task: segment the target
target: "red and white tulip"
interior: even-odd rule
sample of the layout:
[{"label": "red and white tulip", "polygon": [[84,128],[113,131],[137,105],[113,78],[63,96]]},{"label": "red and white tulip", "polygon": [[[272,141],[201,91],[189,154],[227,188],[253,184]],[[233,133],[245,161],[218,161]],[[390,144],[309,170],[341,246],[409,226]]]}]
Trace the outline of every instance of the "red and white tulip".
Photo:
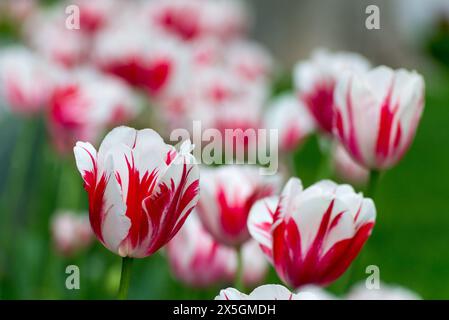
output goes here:
[{"label": "red and white tulip", "polygon": [[303,190],[300,179],[291,178],[286,185],[280,196],[268,197],[257,202],[251,210],[248,222],[249,231],[254,239],[258,241],[266,255],[272,262],[280,278],[286,283],[295,288],[308,284],[328,285],[342,275],[359,252],[370,235],[375,222],[376,210],[372,200],[354,192],[353,188],[348,185],[338,185],[331,181],[323,180]]},{"label": "red and white tulip", "polygon": [[[217,242],[205,229],[196,215],[190,215],[185,224],[178,234],[167,245],[167,255],[172,270],[175,277],[187,284],[196,287],[204,287],[220,283],[232,283],[237,275],[237,253],[235,249],[228,247]],[[243,270],[242,277],[243,284],[247,287],[252,287],[262,282],[265,277],[268,268],[268,264],[266,259],[258,245],[255,241],[250,241],[242,247]]]},{"label": "red and white tulip", "polygon": [[51,221],[51,230],[54,246],[57,252],[65,256],[71,256],[88,247],[91,243],[93,239],[93,233],[89,221],[88,214],[79,215],[69,211],[61,211],[55,213],[55,215]]},{"label": "red and white tulip", "polygon": [[71,149],[77,140],[96,141],[107,127],[116,125],[133,118],[139,112],[138,101],[127,85],[118,79],[94,72],[93,70],[84,69],[68,73],[65,78],[55,88],[49,103],[49,108],[47,118],[52,139],[54,144],[58,150],[63,153]]},{"label": "red and white tulip", "polygon": [[166,246],[167,256],[174,276],[189,285],[196,287],[204,287],[218,283],[229,283],[233,281],[234,275],[237,265],[236,257],[234,249],[220,244],[206,231],[195,214],[191,214],[181,230]]},{"label": "red and white tulip", "polygon": [[153,29],[157,28],[168,36],[175,37],[183,41],[192,42],[207,38],[216,38],[222,41],[229,41],[241,36],[248,29],[248,17],[245,8],[240,1],[224,0],[211,1],[203,0],[196,1],[186,0],[172,0],[170,1],[158,0],[148,2],[148,5],[142,9],[146,14],[148,19],[151,23],[149,27]]},{"label": "red and white tulip", "polygon": [[187,68],[188,71],[188,51],[183,45],[174,39],[164,38],[163,35],[145,30],[146,26],[138,20],[134,21],[132,17],[127,17],[125,14],[119,21],[99,33],[94,47],[92,60],[98,67],[104,71],[117,76],[125,80],[133,86],[144,89],[150,96],[158,96],[164,93],[177,83],[178,79]]},{"label": "red and white tulip", "polygon": [[173,146],[165,144],[161,137],[155,131],[148,129],[138,131],[128,127],[117,127],[106,136],[97,152],[93,146],[86,142],[78,142],[74,148],[74,152],[78,169],[82,176],[89,199],[89,215],[92,228],[96,236],[106,248],[123,257],[141,258],[151,255],[173,238],[179,230],[197,202],[199,194],[199,170],[191,153],[193,148],[189,141],[185,141],[177,151]]},{"label": "red and white tulip", "polygon": [[219,295],[215,297],[215,300],[320,300],[321,296],[314,293],[305,291],[305,292],[294,293],[289,291],[286,287],[279,285],[269,284],[260,286],[252,291],[249,295],[239,292],[237,289],[231,288],[224,289],[220,291]]},{"label": "red and white tulip", "polygon": [[352,185],[358,186],[362,186],[366,185],[369,180],[369,171],[354,161],[342,145],[336,142],[332,149],[332,157],[333,165],[335,172],[336,176],[341,180]]},{"label": "red and white tulip", "polygon": [[47,105],[57,81],[59,73],[57,69],[47,62],[24,47],[14,46],[0,51],[0,99],[12,112],[27,115],[35,114],[42,111]]},{"label": "red and white tulip", "polygon": [[[269,264],[258,243],[251,239],[242,245],[241,250],[243,251],[241,252],[243,273],[242,274],[242,283],[245,288],[252,288],[263,283],[268,271]],[[236,267],[234,279],[237,275],[238,271]],[[236,256],[236,264],[237,262],[237,252],[235,252]]]},{"label": "red and white tulip", "polygon": [[76,5],[79,9],[80,25],[80,30],[85,33],[92,35],[96,33],[102,29],[106,27],[111,23],[120,15],[122,10],[124,10],[123,2],[115,0],[97,0],[93,1],[89,0],[76,0],[71,2],[72,5]]},{"label": "red and white tulip", "polygon": [[55,62],[62,66],[71,68],[86,62],[88,58],[91,40],[85,33],[77,29],[70,29],[66,27],[66,21],[67,17],[65,13],[65,8],[57,6],[47,10],[40,10],[30,16],[26,21],[24,28],[25,39],[30,46],[49,61]]},{"label": "red and white tulip", "polygon": [[250,239],[247,226],[247,220],[251,208],[256,201],[267,196],[274,194],[278,188],[277,184],[279,180],[274,176],[266,176],[260,175],[258,166],[232,165],[227,165],[217,168],[202,168],[201,191],[201,196],[197,207],[198,213],[205,227],[214,237],[219,242],[229,246],[239,246]]},{"label": "red and white tulip", "polygon": [[279,144],[281,150],[288,151],[294,151],[315,128],[315,123],[309,112],[302,102],[292,95],[288,94],[285,94],[274,99],[264,116],[264,127],[268,129],[274,129],[278,130]]},{"label": "red and white tulip", "polygon": [[383,65],[365,73],[346,73],[338,82],[335,92],[335,124],[334,133],[354,160],[368,169],[376,169],[380,170],[387,169],[395,165],[403,156],[412,142],[424,108],[424,80],[420,74],[402,69],[393,70]]},{"label": "red and white tulip", "polygon": [[402,287],[398,285],[393,285],[382,283],[379,284],[379,288],[368,289],[365,282],[361,282],[361,283],[354,285],[349,292],[346,297],[347,300],[420,300],[422,299],[419,295],[407,288]]},{"label": "red and white tulip", "polygon": [[299,97],[305,104],[313,116],[320,129],[325,133],[332,134],[334,119],[334,89],[338,79],[344,70],[364,71],[369,69],[370,65],[366,59],[356,53],[340,52],[332,53],[325,50],[318,50],[313,53],[310,60],[300,62],[295,66],[294,73],[294,81]]}]

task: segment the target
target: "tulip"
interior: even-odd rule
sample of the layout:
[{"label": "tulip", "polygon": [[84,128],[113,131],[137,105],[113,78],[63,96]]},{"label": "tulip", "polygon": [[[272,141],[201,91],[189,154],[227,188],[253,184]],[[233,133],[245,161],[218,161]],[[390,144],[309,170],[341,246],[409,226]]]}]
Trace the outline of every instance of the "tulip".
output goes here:
[{"label": "tulip", "polygon": [[246,41],[240,40],[242,41],[237,41],[230,45],[225,52],[225,58],[231,69],[238,75],[251,82],[254,81],[262,81],[268,79],[273,72],[274,66],[274,62],[273,58],[266,48],[254,42]]},{"label": "tulip", "polygon": [[67,16],[63,7],[57,7],[47,10],[40,10],[30,16],[26,21],[24,28],[25,39],[29,45],[41,55],[50,61],[54,62],[64,67],[71,68],[86,62],[89,54],[90,46],[90,38],[80,30],[74,29],[69,29],[66,25]]},{"label": "tulip", "polygon": [[366,59],[359,55],[354,53],[342,52],[332,53],[325,50],[318,50],[313,53],[311,59],[307,61],[301,61],[295,66],[294,73],[294,82],[300,98],[307,106],[321,130],[325,133],[332,134],[334,119],[334,89],[337,81],[342,72],[346,70],[364,71],[368,69],[370,65]]},{"label": "tulip", "polygon": [[50,100],[47,118],[52,139],[58,151],[65,154],[78,140],[96,141],[106,128],[128,120],[134,117],[139,112],[138,103],[134,95],[127,85],[118,79],[110,77],[88,70],[83,69],[68,74],[68,77],[57,85]]},{"label": "tulip", "polygon": [[57,252],[65,256],[69,257],[86,248],[91,244],[93,237],[93,233],[87,215],[81,215],[68,211],[58,211],[51,220],[51,230],[54,246]]},{"label": "tulip", "polygon": [[[180,231],[167,245],[167,255],[174,276],[190,286],[197,287],[205,287],[219,283],[228,283],[233,281],[237,275],[237,270],[238,264],[236,251],[232,248],[223,245],[217,242],[205,229],[196,215],[192,213],[187,220],[184,226]],[[266,274],[267,268],[267,262],[258,245],[255,241],[250,241],[244,245],[242,249],[243,263],[243,282],[246,287],[251,287],[262,282]]]},{"label": "tulip", "polygon": [[59,73],[57,69],[24,47],[14,46],[0,51],[0,99],[12,112],[27,115],[33,115],[43,110],[47,105],[57,81]]},{"label": "tulip", "polygon": [[204,9],[202,17],[202,23],[205,37],[214,37],[225,43],[232,43],[233,40],[237,40],[243,37],[248,30],[251,22],[247,9],[243,1],[237,0],[220,0],[216,1],[204,1]]},{"label": "tulip", "polygon": [[184,70],[189,70],[188,61],[188,52],[184,46],[173,39],[167,38],[156,32],[145,32],[146,26],[141,22],[125,15],[122,19],[99,33],[93,50],[92,59],[97,66],[104,71],[119,77],[123,79],[133,86],[144,89],[151,97],[163,95],[175,85],[184,80],[179,78],[183,75]]},{"label": "tulip", "polygon": [[364,186],[368,182],[370,174],[368,170],[361,166],[351,158],[351,157],[346,151],[344,147],[340,144],[337,144],[333,147],[332,152],[333,165],[335,172],[336,176],[343,181],[351,184],[357,186]]},{"label": "tulip", "polygon": [[299,101],[292,95],[288,94],[284,94],[284,95],[277,97],[269,108],[264,117],[264,127],[270,129],[277,129],[279,133],[279,140],[280,148],[285,151],[294,151],[314,129],[315,125],[313,120],[303,103]]},{"label": "tulip", "polygon": [[336,136],[344,146],[353,159],[366,168],[373,170],[385,170],[395,165],[403,156],[408,149],[414,137],[424,106],[424,81],[421,75],[415,72],[410,72],[403,69],[393,70],[385,66],[381,66],[365,73],[346,73],[339,81],[335,90],[335,106],[336,118],[334,131]]},{"label": "tulip", "polygon": [[286,283],[295,288],[308,284],[325,285],[329,284],[342,275],[359,252],[370,235],[375,222],[376,210],[372,200],[354,192],[350,185],[338,185],[331,181],[323,180],[303,190],[300,179],[291,178],[284,188],[280,197],[268,197],[257,202],[251,210],[248,221],[248,227],[251,235],[260,245],[264,252],[273,264],[280,278]]},{"label": "tulip", "polygon": [[215,283],[228,282],[232,281],[237,265],[235,252],[232,248],[224,246],[215,241],[204,228],[195,214],[190,215],[181,231],[167,244],[167,256],[174,276],[187,284],[196,287],[206,287]]},{"label": "tulip", "polygon": [[104,28],[109,24],[114,21],[111,20],[115,18],[120,14],[120,11],[124,9],[120,1],[112,0],[97,0],[93,1],[87,0],[76,0],[72,3],[79,8],[80,14],[80,30],[88,34],[92,35]]},{"label": "tulip", "polygon": [[217,241],[226,245],[237,247],[250,239],[247,226],[247,220],[250,209],[255,202],[260,199],[275,193],[277,189],[277,177],[260,175],[258,167],[247,166],[243,165],[228,165],[217,168],[209,169],[202,169],[201,190],[201,196],[198,205],[198,213],[205,227]]},{"label": "tulip", "polygon": [[138,131],[128,127],[117,127],[106,136],[97,152],[92,145],[86,142],[78,142],[74,148],[74,152],[78,169],[82,176],[89,199],[89,214],[93,232],[106,248],[123,257],[143,258],[152,254],[168,242],[178,231],[198,201],[199,171],[191,152],[192,146],[189,141],[184,142],[178,150],[166,144],[155,131],[148,129]]},{"label": "tulip", "polygon": [[305,292],[293,293],[283,286],[279,285],[269,284],[260,286],[252,291],[249,295],[244,294],[233,288],[229,288],[221,290],[218,296],[215,297],[215,300],[321,300],[319,295],[311,292]]},{"label": "tulip", "polygon": [[[268,262],[260,247],[257,242],[251,239],[243,245],[241,249],[242,261],[242,279],[241,279],[243,287],[247,288],[251,288],[262,283],[266,276],[268,269]],[[234,270],[236,271],[234,278],[238,276],[238,270]],[[237,259],[237,252],[236,257]]]},{"label": "tulip", "polygon": [[349,292],[346,297],[347,300],[421,300],[420,296],[414,292],[406,288],[396,285],[388,285],[381,282],[379,288],[375,288],[369,289],[364,282],[354,285]]},{"label": "tulip", "polygon": [[227,42],[241,36],[247,30],[248,18],[244,6],[238,1],[222,0],[208,1],[173,0],[171,1],[158,0],[148,2],[147,6],[142,9],[151,24],[150,29],[159,29],[168,35],[190,43],[196,41],[207,38],[216,38]]}]

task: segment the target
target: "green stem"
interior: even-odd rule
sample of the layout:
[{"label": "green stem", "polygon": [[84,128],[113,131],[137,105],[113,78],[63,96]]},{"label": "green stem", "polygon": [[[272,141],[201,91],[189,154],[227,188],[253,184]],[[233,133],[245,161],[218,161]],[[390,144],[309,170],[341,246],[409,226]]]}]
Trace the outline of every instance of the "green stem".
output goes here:
[{"label": "green stem", "polygon": [[[381,175],[381,172],[376,170],[371,170],[370,172],[369,181],[365,191],[365,196],[371,198],[372,200],[375,196],[379,183]],[[354,283],[354,280],[356,275],[356,271],[361,265],[362,256],[362,252],[360,252],[359,255],[350,268],[349,273],[348,280],[346,284],[346,291],[348,290],[350,285]]]},{"label": "green stem", "polygon": [[122,260],[122,266],[120,284],[118,295],[118,299],[121,300],[126,300],[128,295],[129,284],[130,284],[131,273],[133,258],[128,257],[124,257]]},{"label": "green stem", "polygon": [[330,179],[333,173],[332,162],[332,143],[328,137],[319,137],[319,146],[321,153],[321,157],[319,165],[317,172],[315,181],[326,179]]},{"label": "green stem", "polygon": [[366,193],[365,196],[373,199],[375,196],[377,188],[378,187],[381,175],[381,172],[376,170],[371,170],[370,172],[369,181],[366,189]]},{"label": "green stem", "polygon": [[243,276],[243,257],[241,248],[237,248],[237,270],[235,278],[235,286],[234,284],[235,289],[236,289],[242,292],[245,288],[244,289]]}]

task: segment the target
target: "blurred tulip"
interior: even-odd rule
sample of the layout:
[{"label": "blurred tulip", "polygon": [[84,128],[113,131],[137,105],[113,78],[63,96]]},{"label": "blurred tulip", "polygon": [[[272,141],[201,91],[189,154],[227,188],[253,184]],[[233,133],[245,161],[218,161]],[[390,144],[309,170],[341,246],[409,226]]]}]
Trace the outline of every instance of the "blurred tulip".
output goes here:
[{"label": "blurred tulip", "polygon": [[90,39],[80,30],[66,28],[66,21],[67,18],[64,7],[57,6],[52,9],[42,10],[38,11],[27,19],[24,28],[25,37],[28,44],[35,50],[50,61],[58,63],[62,66],[71,68],[87,61],[90,43]]},{"label": "blurred tulip", "polygon": [[369,179],[369,171],[354,161],[341,144],[338,143],[334,145],[332,150],[333,168],[334,166],[335,173],[338,178],[343,181],[356,186],[362,186],[366,185]]},{"label": "blurred tulip", "polygon": [[78,6],[80,13],[80,30],[89,34],[93,34],[99,31],[104,28],[116,18],[120,15],[120,13],[123,8],[123,2],[118,0],[97,0],[93,1],[89,0],[74,0],[70,1],[70,5],[74,5]]},{"label": "blurred tulip", "polygon": [[408,149],[414,137],[424,106],[424,81],[421,75],[401,69],[395,70],[382,66],[365,73],[346,73],[338,82],[335,92],[335,134],[354,160],[368,169],[387,169],[395,165],[402,157]]},{"label": "blurred tulip", "polygon": [[294,151],[314,129],[315,127],[314,121],[304,104],[291,94],[285,94],[278,97],[273,100],[264,117],[264,127],[268,129],[278,129],[279,141],[280,148],[284,151]]},{"label": "blurred tulip", "polygon": [[252,288],[263,283],[264,280],[268,271],[268,262],[260,247],[256,241],[251,239],[241,246],[242,254],[242,265],[243,269],[242,276],[242,283],[245,288]]},{"label": "blurred tulip", "polygon": [[172,39],[163,37],[163,35],[152,32],[146,32],[145,27],[139,20],[134,21],[132,17],[126,17],[126,14],[122,19],[99,33],[95,45],[92,58],[95,64],[99,66],[104,71],[122,78],[132,85],[146,90],[151,96],[156,96],[161,94],[176,83],[178,74],[188,67],[188,51],[178,42]]},{"label": "blurred tulip", "polygon": [[[218,243],[205,229],[198,218],[195,214],[191,214],[183,227],[180,231],[167,245],[167,255],[174,276],[187,284],[196,287],[205,287],[219,283],[232,283],[237,275],[237,267],[238,263],[236,250]],[[267,270],[268,265],[266,259],[255,241],[250,241],[242,247],[243,269],[243,284],[247,287],[252,287],[260,283],[264,280]]]},{"label": "blurred tulip", "polygon": [[257,43],[248,41],[241,40],[235,42],[227,48],[225,55],[226,60],[232,70],[238,75],[248,81],[262,81],[268,79],[272,75],[274,68],[274,60],[270,53],[262,46]]},{"label": "blurred tulip", "polygon": [[248,227],[252,237],[260,244],[263,250],[272,262],[280,278],[286,283],[296,288],[306,284],[328,285],[342,275],[359,252],[370,235],[374,224],[376,213],[373,201],[358,194],[348,185],[338,185],[331,181],[325,180],[319,182],[304,190],[299,179],[291,178],[286,185],[280,197],[268,197],[257,202],[253,207],[249,216]]},{"label": "blurred tulip", "polygon": [[139,112],[138,102],[130,89],[118,79],[113,78],[88,70],[83,69],[67,74],[65,79],[55,89],[49,104],[48,119],[51,136],[56,147],[62,154],[69,151],[78,140],[96,141],[107,127],[122,123],[134,117]]},{"label": "blurred tulip", "polygon": [[279,285],[270,284],[266,285],[263,285],[255,289],[248,295],[244,294],[233,288],[229,288],[221,290],[218,296],[215,297],[215,300],[321,300],[319,296],[312,293],[307,292],[293,293],[283,286]]},{"label": "blurred tulip", "polygon": [[18,46],[13,46],[0,51],[0,99],[12,112],[29,115],[42,111],[48,104],[50,97],[58,78],[59,73],[56,67],[53,66],[24,47]]},{"label": "blurred tulip", "polygon": [[310,60],[300,62],[295,66],[294,73],[294,82],[300,98],[309,109],[320,129],[325,133],[332,134],[334,119],[334,89],[337,81],[342,72],[346,70],[363,71],[367,70],[370,66],[369,62],[359,54],[343,52],[332,53],[325,50],[317,50],[312,55]]},{"label": "blurred tulip", "polygon": [[5,16],[9,19],[15,22],[22,22],[26,20],[31,14],[37,10],[38,6],[38,0],[16,0],[12,1],[10,0],[8,1],[0,1],[0,15],[3,19]]},{"label": "blurred tulip", "polygon": [[408,289],[395,285],[388,285],[380,282],[380,289],[368,289],[365,283],[363,282],[352,287],[346,298],[348,300],[421,300],[420,296]]},{"label": "blurred tulip", "polygon": [[[196,287],[205,287],[220,283],[228,283],[233,282],[238,272],[237,267],[238,263],[236,250],[221,244],[215,240],[203,226],[198,218],[195,214],[191,214],[184,225],[176,236],[167,245],[167,256],[172,270],[175,277],[187,284]],[[268,263],[259,246],[256,241],[250,241],[242,246],[243,269],[242,281],[245,286],[250,288],[262,283],[268,270]]]},{"label": "blurred tulip", "polygon": [[213,1],[201,0],[197,1],[185,0],[174,0],[170,1],[158,0],[154,1],[149,1],[144,9],[151,23],[150,28],[158,28],[169,36],[176,37],[184,41],[196,41],[201,39],[213,37],[224,41],[228,41],[236,38],[246,31],[249,18],[241,1],[221,0]]},{"label": "blurred tulip", "polygon": [[206,287],[218,283],[232,282],[237,265],[236,255],[233,249],[222,245],[215,241],[203,227],[195,214],[190,215],[185,224],[178,234],[167,244],[167,255],[173,273],[175,277],[192,286],[199,287]]},{"label": "blurred tulip", "polygon": [[54,246],[57,252],[65,256],[69,257],[86,248],[90,245],[93,239],[93,235],[87,214],[80,215],[69,211],[60,211],[55,213],[55,214],[51,221],[51,230]]},{"label": "blurred tulip", "polygon": [[197,202],[199,194],[199,171],[191,152],[193,148],[189,141],[185,141],[178,150],[166,144],[155,131],[148,129],[138,131],[128,127],[117,127],[106,136],[97,152],[91,144],[79,141],[74,148],[74,152],[78,169],[82,175],[89,200],[89,210],[91,226],[95,234],[105,247],[123,257],[141,258],[151,255],[173,238],[179,230]]},{"label": "blurred tulip", "polygon": [[257,200],[275,193],[278,188],[278,181],[277,177],[260,175],[258,166],[232,165],[226,165],[218,168],[203,168],[201,172],[202,176],[201,181],[201,196],[197,207],[199,215],[205,227],[215,238],[219,242],[229,246],[238,246],[242,244],[250,238],[247,227],[247,220],[249,212],[252,206]]}]

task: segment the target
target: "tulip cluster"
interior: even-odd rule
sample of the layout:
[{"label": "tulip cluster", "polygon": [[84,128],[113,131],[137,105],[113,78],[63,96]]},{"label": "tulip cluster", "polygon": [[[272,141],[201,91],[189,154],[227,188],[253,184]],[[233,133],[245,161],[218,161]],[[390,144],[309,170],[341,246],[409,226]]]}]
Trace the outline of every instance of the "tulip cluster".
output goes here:
[{"label": "tulip cluster", "polygon": [[[297,63],[294,72],[294,77],[299,99],[306,105],[321,130],[328,137],[335,138],[337,146],[334,147],[335,166],[340,176],[352,182],[362,182],[368,179],[362,169],[381,171],[396,165],[408,149],[413,139],[424,108],[424,79],[416,72],[402,69],[394,70],[385,66],[371,68],[369,62],[360,55],[345,52],[333,53],[323,50],[315,51],[310,60]],[[342,150],[340,145],[344,147],[349,157]]]},{"label": "tulip cluster", "polygon": [[[264,47],[246,38],[250,20],[244,4],[233,0],[159,0],[126,2],[115,0],[74,0],[80,11],[79,29],[62,28],[66,20],[63,2],[45,10],[27,6],[22,14],[28,16],[21,29],[25,44],[0,50],[0,102],[12,113],[26,117],[43,116],[54,148],[62,155],[73,149],[76,165],[87,193],[89,217],[57,213],[50,224],[56,250],[66,257],[87,247],[94,235],[108,250],[124,258],[119,296],[126,297],[132,258],[146,258],[163,250],[174,277],[187,285],[201,288],[235,282],[236,288],[223,289],[215,299],[283,299],[292,300],[333,298],[320,288],[331,284],[344,274],[370,237],[376,220],[376,209],[370,189],[364,195],[348,185],[320,179],[305,189],[293,170],[271,176],[260,175],[260,166],[253,164],[227,164],[212,167],[200,166],[192,153],[195,146],[187,139],[174,146],[163,141],[175,127],[189,128],[192,121],[200,120],[203,129],[275,129],[279,135],[279,150],[287,161],[314,131],[331,142],[332,162],[338,179],[359,186],[366,184],[372,172],[389,169],[398,163],[412,143],[424,106],[424,80],[417,72],[380,66],[375,68],[361,55],[344,52],[316,51],[309,60],[299,62],[294,69],[294,88],[275,97],[270,96],[272,82],[277,70],[275,60]],[[292,292],[281,285],[262,285],[248,295],[239,291],[262,284],[271,264],[282,282],[297,291]],[[387,290],[386,297],[407,297],[403,291]],[[357,287],[347,298],[367,297]]]}]

